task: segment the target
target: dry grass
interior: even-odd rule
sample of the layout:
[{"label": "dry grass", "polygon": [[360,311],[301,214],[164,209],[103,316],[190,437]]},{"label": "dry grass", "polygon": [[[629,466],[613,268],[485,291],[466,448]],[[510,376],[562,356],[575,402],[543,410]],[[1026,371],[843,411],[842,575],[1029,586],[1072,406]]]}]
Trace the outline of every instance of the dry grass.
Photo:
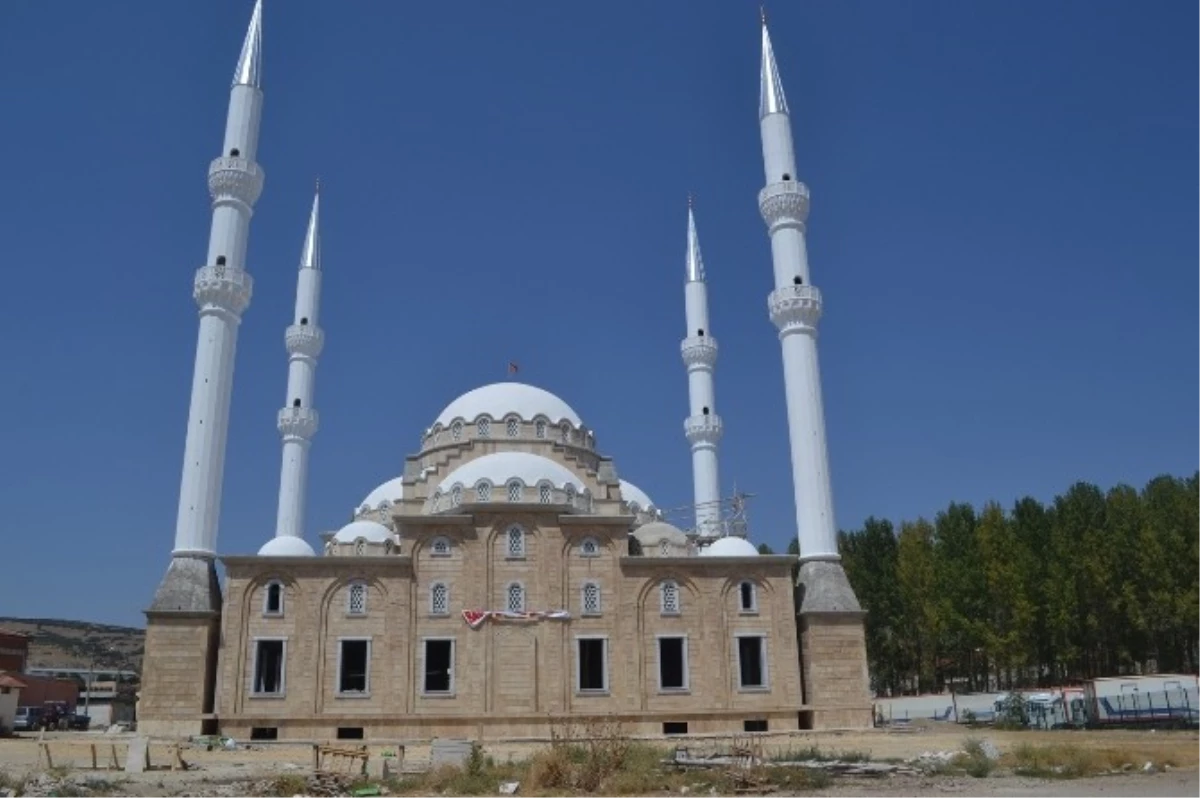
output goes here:
[{"label": "dry grass", "polygon": [[1068,743],[1041,746],[1023,743],[1016,746],[1004,759],[1015,774],[1043,778],[1077,778],[1120,771],[1141,770],[1148,762],[1154,770],[1161,770],[1164,766],[1179,767],[1179,760],[1167,752],[1157,750],[1147,751],[1134,748],[1086,747]]}]

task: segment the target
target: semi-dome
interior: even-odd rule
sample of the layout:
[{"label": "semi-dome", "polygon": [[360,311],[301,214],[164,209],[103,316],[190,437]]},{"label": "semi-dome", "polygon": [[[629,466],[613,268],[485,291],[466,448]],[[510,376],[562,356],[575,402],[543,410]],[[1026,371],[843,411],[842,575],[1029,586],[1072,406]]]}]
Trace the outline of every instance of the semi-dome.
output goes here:
[{"label": "semi-dome", "polygon": [[448,405],[437,417],[435,425],[448,426],[457,418],[469,423],[484,415],[496,420],[515,415],[526,421],[532,421],[542,416],[555,425],[565,421],[576,427],[583,425],[581,419],[569,405],[558,397],[540,388],[517,382],[499,382],[479,387],[460,396]]},{"label": "semi-dome", "polygon": [[258,552],[258,556],[294,557],[315,556],[315,552],[309,544],[301,538],[289,535],[273,538],[263,545]]},{"label": "semi-dome", "polygon": [[636,504],[641,510],[649,510],[655,506],[653,502],[647,494],[635,485],[625,480],[621,479],[619,485],[622,499],[628,504]]},{"label": "semi-dome", "polygon": [[403,492],[402,477],[396,477],[376,487],[360,502],[359,507],[365,507],[371,510],[378,509],[383,502],[396,503],[402,498]]},{"label": "semi-dome", "polygon": [[384,543],[392,538],[392,531],[385,526],[374,521],[366,520],[357,520],[346,525],[336,532],[333,539],[339,543],[353,543],[361,538],[370,543]]},{"label": "semi-dome", "polygon": [[718,539],[710,545],[701,550],[700,556],[729,557],[754,557],[759,556],[759,552],[753,544],[744,538],[729,536]]},{"label": "semi-dome", "polygon": [[677,545],[686,545],[688,540],[686,534],[676,526],[663,521],[654,521],[638,527],[633,534],[643,545],[654,545],[664,540]]},{"label": "semi-dome", "polygon": [[516,479],[528,488],[548,481],[554,488],[565,489],[569,485],[581,493],[586,489],[581,480],[566,467],[548,458],[529,453],[513,451],[489,454],[467,462],[450,472],[439,484],[439,490],[445,492],[458,485],[469,489],[484,480],[496,486],[502,486]]}]

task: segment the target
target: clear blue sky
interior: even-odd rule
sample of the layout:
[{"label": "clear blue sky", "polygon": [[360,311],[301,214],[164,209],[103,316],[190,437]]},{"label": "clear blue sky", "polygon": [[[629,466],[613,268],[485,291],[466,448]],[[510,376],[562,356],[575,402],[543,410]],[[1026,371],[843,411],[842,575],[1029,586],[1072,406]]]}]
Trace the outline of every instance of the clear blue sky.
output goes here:
[{"label": "clear blue sky", "polygon": [[[772,283],[768,241],[755,204],[763,179],[757,126],[759,19],[755,2],[447,3],[266,0],[265,113],[259,157],[268,177],[252,223],[249,264],[257,291],[241,327],[219,546],[223,553],[251,553],[273,533],[281,451],[274,415],[285,400],[284,326],[290,322],[298,258],[314,177],[324,180],[324,349],[315,396],[323,424],[312,451],[309,538],[340,525],[369,489],[398,473],[425,426],[460,392],[505,377],[506,364],[573,404],[624,475],[669,508],[690,501],[690,459],[681,426],[688,402],[681,359],[686,194],[694,191],[720,353],[716,407],[726,422],[721,481],[752,492],[752,537],[781,549],[795,533],[779,349],[764,303]],[[1076,480],[1140,485],[1158,473],[1190,474],[1197,467],[1197,5],[1184,2],[822,2],[771,2],[772,35],[797,134],[799,174],[813,192],[809,245],[813,279],[827,297],[820,345],[837,522],[849,529],[871,514],[897,520],[935,513],[952,500],[1050,498]],[[0,491],[6,554],[0,582],[0,615],[51,616],[138,624],[170,557],[197,326],[190,281],[204,258],[210,219],[205,171],[220,149],[228,90],[252,0],[86,2],[11,0],[0,4],[0,143],[6,156],[0,204],[4,245],[0,327],[5,346]]]}]

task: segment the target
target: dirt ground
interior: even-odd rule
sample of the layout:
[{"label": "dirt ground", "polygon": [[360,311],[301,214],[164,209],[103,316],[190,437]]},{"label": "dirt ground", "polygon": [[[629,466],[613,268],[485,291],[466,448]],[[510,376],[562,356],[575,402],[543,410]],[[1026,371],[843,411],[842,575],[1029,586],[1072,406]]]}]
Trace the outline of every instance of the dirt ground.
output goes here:
[{"label": "dirt ground", "polygon": [[[1004,755],[1023,743],[1035,746],[1069,746],[1106,751],[1119,751],[1139,761],[1152,762],[1156,771],[1169,764],[1166,772],[1136,772],[1072,780],[1042,780],[997,773],[982,779],[959,776],[891,776],[880,778],[837,777],[829,787],[810,794],[838,796],[911,795],[1013,796],[1022,795],[1084,796],[1089,795],[1199,795],[1200,737],[1195,731],[1003,731],[935,725],[902,732],[887,731],[800,733],[764,736],[762,753],[769,757],[816,747],[830,756],[843,752],[866,754],[873,760],[910,760],[926,752],[959,751],[968,737],[990,741]],[[70,773],[74,779],[101,779],[120,784],[124,794],[160,795],[196,791],[202,786],[291,774],[304,775],[312,771],[312,745],[257,743],[232,750],[208,751],[201,747],[184,748],[183,754],[188,770],[169,770],[168,747],[157,743],[151,746],[151,770],[137,775],[110,770],[91,771],[91,743],[97,744],[101,762],[115,743],[120,764],[124,764],[125,748],[132,736],[95,733],[48,733],[57,773]],[[46,772],[45,762],[39,764],[38,740],[32,737],[0,740],[0,773],[14,780]],[[540,743],[485,743],[484,752],[498,763],[522,761],[544,746]],[[405,745],[403,755],[405,769],[422,770],[430,760],[428,744]],[[726,742],[719,739],[672,740],[664,746],[684,745],[699,750]],[[370,745],[371,752],[398,751],[398,745]]]}]

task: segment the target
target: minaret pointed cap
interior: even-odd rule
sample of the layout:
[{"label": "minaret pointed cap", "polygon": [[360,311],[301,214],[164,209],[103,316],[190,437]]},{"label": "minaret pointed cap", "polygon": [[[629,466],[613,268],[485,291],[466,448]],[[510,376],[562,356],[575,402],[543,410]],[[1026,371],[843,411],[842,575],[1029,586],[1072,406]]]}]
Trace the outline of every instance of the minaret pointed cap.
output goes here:
[{"label": "minaret pointed cap", "polygon": [[686,265],[687,281],[692,282],[703,282],[705,278],[704,267],[694,217],[692,198],[689,194],[688,205],[688,224]]},{"label": "minaret pointed cap", "polygon": [[762,50],[760,88],[760,119],[774,113],[788,114],[788,108],[772,47],[766,20],[765,9],[760,9],[762,37]]},{"label": "minaret pointed cap", "polygon": [[256,88],[261,88],[262,15],[262,0],[256,0],[249,26],[234,76],[233,85],[244,85]]},{"label": "minaret pointed cap", "polygon": [[319,218],[320,182],[318,178],[308,227],[301,256],[300,268],[321,269]]}]

